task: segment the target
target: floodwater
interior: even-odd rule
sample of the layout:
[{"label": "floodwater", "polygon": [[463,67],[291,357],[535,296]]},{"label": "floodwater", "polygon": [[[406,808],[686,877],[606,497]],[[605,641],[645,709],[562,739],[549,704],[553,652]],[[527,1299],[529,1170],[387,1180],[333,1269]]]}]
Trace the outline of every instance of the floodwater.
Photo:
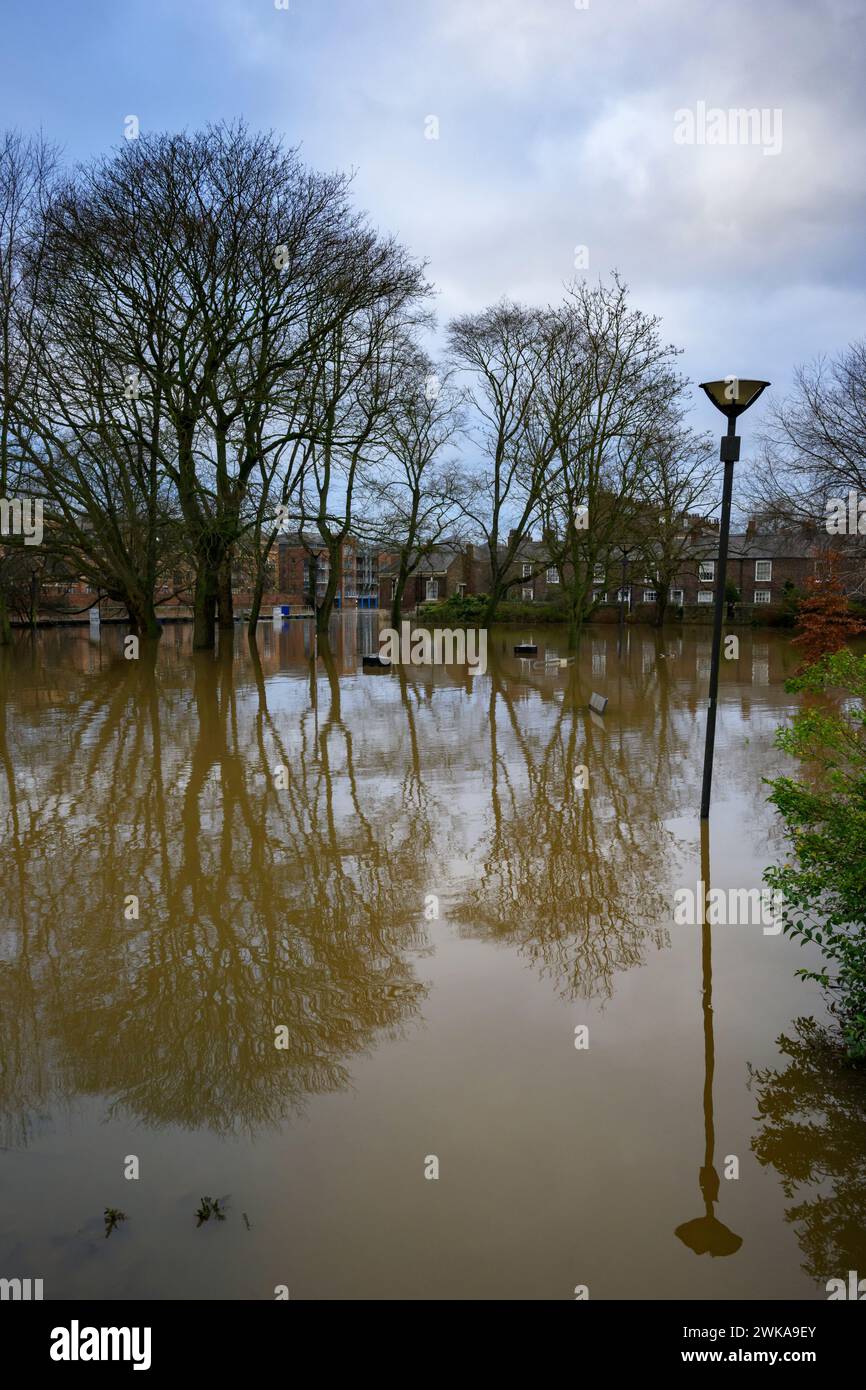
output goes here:
[{"label": "floodwater", "polygon": [[[308,625],[263,626],[255,662],[241,633],[215,657],[192,655],[188,627],[166,628],[155,659],[124,660],[121,631],[50,630],[0,653],[0,1047],[0,1276],[43,1278],[45,1298],[271,1299],[282,1285],[293,1299],[570,1299],[585,1285],[591,1298],[826,1298],[825,1280],[866,1268],[866,1112],[862,1080],[826,1060],[802,1018],[824,1016],[820,992],[793,974],[814,957],[759,925],[676,926],[673,894],[703,878],[715,888],[755,889],[783,846],[762,778],[785,767],[772,735],[796,702],[782,687],[798,660],[783,634],[742,633],[739,658],[723,662],[711,832],[702,847],[698,812],[710,631],[630,629],[619,652],[616,629],[592,628],[569,666],[564,632],[493,630],[485,675],[451,667],[363,673],[359,653],[375,648],[376,614],[338,618],[329,654],[311,663]],[[535,635],[537,661],[514,657],[513,642]],[[610,700],[603,717],[587,709],[593,690]],[[203,1197],[219,1200],[218,1213],[199,1221]],[[106,1208],[125,1213],[106,1237]]]}]

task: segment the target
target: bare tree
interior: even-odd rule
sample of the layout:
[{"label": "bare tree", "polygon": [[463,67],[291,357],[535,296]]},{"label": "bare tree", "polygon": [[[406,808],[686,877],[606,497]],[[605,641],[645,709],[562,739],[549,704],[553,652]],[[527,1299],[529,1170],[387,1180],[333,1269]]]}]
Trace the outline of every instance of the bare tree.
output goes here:
[{"label": "bare tree", "polygon": [[[309,546],[311,587],[319,636],[326,636],[337,593],[345,543],[352,533],[356,487],[361,477],[387,449],[388,411],[403,373],[407,338],[413,322],[419,286],[410,279],[339,325],[316,345],[316,370],[310,374],[312,384],[310,416],[313,422],[304,456],[301,498],[301,537],[305,523],[313,522],[322,544]],[[321,548],[327,550],[328,562],[323,593],[319,595],[315,577]]]},{"label": "bare tree", "polygon": [[630,306],[627,287],[615,273],[608,284],[575,283],[567,292],[564,304],[547,316],[549,343],[540,395],[557,462],[543,481],[542,506],[547,547],[559,571],[567,604],[570,643],[576,643],[581,627],[596,606],[594,586],[600,576],[605,584],[613,547],[633,525],[640,507],[641,490],[649,474],[663,421],[669,420],[685,390],[685,382],[674,370],[676,350],[660,339],[658,319]]},{"label": "bare tree", "polygon": [[384,436],[386,453],[380,465],[364,478],[363,487],[369,521],[367,538],[395,557],[396,566],[391,603],[391,624],[397,627],[408,580],[445,534],[453,535],[469,495],[464,475],[454,459],[442,459],[442,453],[460,426],[460,400],[448,371],[437,372],[430,357],[408,344],[401,376],[388,410]]},{"label": "bare tree", "polygon": [[[21,490],[34,481],[23,464],[15,441],[16,423],[23,394],[28,388],[33,367],[31,320],[33,309],[33,281],[41,262],[43,212],[56,174],[56,151],[40,137],[28,139],[16,131],[6,131],[0,143],[0,359],[0,498],[8,499],[10,492]],[[23,538],[9,535],[0,546],[0,646],[11,642],[7,578],[16,583],[23,561],[17,551],[23,547]]]},{"label": "bare tree", "polygon": [[798,528],[826,548],[835,547],[839,552],[840,570],[849,591],[862,581],[862,563],[866,547],[866,515],[858,513],[854,539],[846,526],[847,542],[833,542],[828,532],[828,502],[833,499],[847,507],[850,492],[860,501],[866,494],[866,341],[856,342],[832,359],[821,358],[796,370],[794,390],[771,410],[762,435],[762,455],[751,477],[748,499],[765,524]]},{"label": "bare tree", "polygon": [[136,346],[132,333],[123,330],[106,295],[67,259],[67,238],[54,226],[49,208],[47,232],[38,270],[33,272],[29,341],[33,361],[27,388],[19,397],[13,426],[18,454],[48,502],[48,544],[69,574],[86,579],[93,588],[126,607],[133,630],[145,637],[160,636],[155,613],[155,591],[159,575],[161,545],[167,553],[176,524],[166,474],[171,455],[164,396],[142,392],[136,372],[125,366]]},{"label": "bare tree", "polygon": [[554,455],[554,444],[540,407],[539,388],[550,344],[545,315],[536,309],[505,301],[490,308],[454,319],[448,330],[453,364],[470,376],[465,396],[469,410],[468,432],[479,444],[485,460],[479,473],[476,501],[467,509],[483,535],[487,547],[490,582],[484,622],[491,622],[502,599],[515,582],[515,557],[539,515],[544,481]]},{"label": "bare tree", "polygon": [[714,439],[690,430],[672,411],[672,417],[663,426],[651,451],[649,467],[640,487],[641,506],[633,524],[646,576],[652,579],[656,595],[655,623],[659,628],[663,625],[671,588],[678,575],[695,563],[694,533],[698,518],[703,517],[709,526],[709,516],[717,502],[718,474]]},{"label": "bare tree", "polygon": [[167,423],[160,461],[173,488],[195,570],[194,645],[212,647],[217,607],[221,627],[231,625],[230,553],[246,523],[246,498],[253,478],[260,479],[263,442],[279,435],[286,405],[283,392],[295,390],[297,372],[307,369],[324,342],[351,317],[376,304],[384,294],[420,287],[420,271],[397,244],[377,236],[349,206],[346,176],[312,173],[270,136],[252,134],[241,124],[212,126],[196,134],[144,136],[82,172],[51,210],[56,245],[102,315],[101,338],[116,356],[103,370],[136,374],[141,396]]}]

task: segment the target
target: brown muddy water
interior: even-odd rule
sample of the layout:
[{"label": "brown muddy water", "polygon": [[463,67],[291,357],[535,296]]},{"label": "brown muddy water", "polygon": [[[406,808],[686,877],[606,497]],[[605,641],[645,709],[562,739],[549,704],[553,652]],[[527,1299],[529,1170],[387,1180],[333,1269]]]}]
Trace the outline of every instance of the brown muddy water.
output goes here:
[{"label": "brown muddy water", "polygon": [[[363,674],[358,653],[375,648],[376,614],[338,619],[330,657],[311,664],[308,626],[264,627],[254,663],[242,633],[215,658],[191,655],[189,628],[167,628],[155,659],[124,660],[121,632],[48,631],[0,653],[0,863],[0,1276],[43,1278],[45,1298],[272,1299],[282,1284],[293,1299],[572,1299],[579,1284],[594,1298],[826,1298],[825,1280],[866,1268],[866,1125],[863,1086],[816,1053],[803,1016],[824,1017],[820,994],[793,974],[811,960],[798,945],[755,926],[676,926],[673,894],[702,877],[698,808],[710,634],[632,628],[620,654],[615,630],[592,629],[571,667],[544,661],[566,653],[564,632],[542,628],[536,665],[511,654],[527,631],[493,631],[486,675],[451,667]],[[714,800],[703,872],[714,888],[760,888],[763,869],[783,853],[778,825],[761,780],[784,766],[772,734],[795,704],[782,683],[798,661],[783,635],[742,635],[739,660],[723,662]],[[196,1219],[203,1196],[219,1199],[223,1218]],[[603,718],[586,708],[593,689],[610,699]],[[126,1213],[106,1238],[105,1208]]]}]

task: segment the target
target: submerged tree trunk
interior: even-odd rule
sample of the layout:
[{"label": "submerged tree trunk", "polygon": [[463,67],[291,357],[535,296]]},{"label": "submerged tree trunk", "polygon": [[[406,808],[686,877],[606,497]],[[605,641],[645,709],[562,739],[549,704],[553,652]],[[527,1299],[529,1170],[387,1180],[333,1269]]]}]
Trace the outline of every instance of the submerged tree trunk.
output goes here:
[{"label": "submerged tree trunk", "polygon": [[580,556],[575,548],[570,548],[567,558],[566,564],[571,576],[568,586],[568,649],[573,650],[578,647],[583,633],[583,628],[589,615],[592,604],[587,597],[586,575],[581,566]]},{"label": "submerged tree trunk", "polygon": [[[254,552],[258,557],[255,582],[252,590],[249,617],[248,636],[254,644],[258,623],[260,617],[265,587],[269,577],[269,559],[275,538],[273,535],[262,553],[261,549],[261,532],[258,528],[254,537]],[[279,573],[275,577],[275,588],[279,583]]]},{"label": "submerged tree trunk", "polygon": [[216,572],[209,566],[201,565],[196,576],[194,592],[194,614],[193,647],[197,650],[213,650],[215,646],[215,629],[217,598]]},{"label": "submerged tree trunk", "polygon": [[156,616],[154,603],[152,595],[147,596],[139,595],[131,595],[126,597],[125,604],[133,633],[146,640],[152,640],[161,638],[162,630]]},{"label": "submerged tree trunk", "polygon": [[223,557],[219,567],[217,579],[217,596],[218,626],[220,631],[233,631],[234,622],[231,563],[231,552],[227,551]]},{"label": "submerged tree trunk", "polygon": [[0,646],[6,646],[11,644],[12,636],[11,624],[9,616],[8,607],[5,594],[0,589]]},{"label": "submerged tree trunk", "polygon": [[655,626],[660,629],[663,625],[668,603],[669,590],[667,586],[658,586],[656,592],[656,609]]},{"label": "submerged tree trunk", "polygon": [[392,596],[390,621],[392,629],[397,630],[399,626],[403,601],[408,580],[408,565],[405,553],[401,558],[399,570],[395,582],[394,592]]},{"label": "submerged tree trunk", "polygon": [[329,554],[329,567],[328,580],[321,605],[316,607],[316,629],[319,636],[327,638],[331,615],[334,607],[340,575],[340,546],[328,546]]},{"label": "submerged tree trunk", "polygon": [[491,584],[491,589],[483,615],[482,621],[483,627],[489,627],[495,620],[496,614],[500,604],[506,593],[506,587],[498,576]]},{"label": "submerged tree trunk", "polygon": [[248,639],[253,646],[256,640],[257,625],[260,617],[264,588],[264,576],[258,575],[251,596],[251,604],[248,621]]}]

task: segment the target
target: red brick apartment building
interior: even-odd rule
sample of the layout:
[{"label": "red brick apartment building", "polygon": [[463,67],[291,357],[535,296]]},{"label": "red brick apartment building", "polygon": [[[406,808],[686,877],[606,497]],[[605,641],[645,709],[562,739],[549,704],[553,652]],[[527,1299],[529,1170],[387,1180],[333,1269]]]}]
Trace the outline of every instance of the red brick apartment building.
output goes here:
[{"label": "red brick apartment building", "polygon": [[[277,585],[280,601],[297,608],[312,608],[314,584],[316,605],[322,601],[330,575],[330,556],[320,537],[312,533],[298,533],[279,538],[277,545]],[[362,545],[355,537],[347,537],[339,548],[336,605],[338,609],[378,607],[380,555],[375,549]]]}]

